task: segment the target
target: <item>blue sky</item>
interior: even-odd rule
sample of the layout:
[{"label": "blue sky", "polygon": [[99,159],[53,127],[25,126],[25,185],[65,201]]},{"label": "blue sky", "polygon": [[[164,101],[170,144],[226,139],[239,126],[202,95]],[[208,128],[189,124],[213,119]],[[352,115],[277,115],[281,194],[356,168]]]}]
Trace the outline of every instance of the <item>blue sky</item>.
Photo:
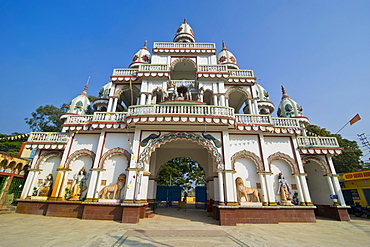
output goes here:
[{"label": "blue sky", "polygon": [[[194,30],[197,42],[215,42],[219,52],[223,39],[228,49],[235,55],[241,69],[253,69],[261,84],[269,92],[271,101],[277,106],[281,98],[281,84],[285,87],[289,96],[302,105],[304,114],[311,122],[335,133],[358,112],[363,120],[343,129],[340,133],[347,139],[358,140],[357,134],[365,133],[370,137],[370,119],[368,98],[370,89],[370,1],[340,1],[336,0],[286,1],[282,0],[260,1],[255,0],[229,1],[91,1],[12,1],[0,0],[0,84],[2,88],[0,133],[9,134],[13,132],[29,133],[29,129],[24,120],[39,106],[49,104],[57,106],[69,101],[82,91],[88,77],[91,76],[88,94],[96,96],[100,88],[109,81],[113,68],[127,68],[133,56],[147,39],[150,50],[154,42],[173,40],[176,31],[185,17]],[[364,148],[365,154],[370,153]]]}]

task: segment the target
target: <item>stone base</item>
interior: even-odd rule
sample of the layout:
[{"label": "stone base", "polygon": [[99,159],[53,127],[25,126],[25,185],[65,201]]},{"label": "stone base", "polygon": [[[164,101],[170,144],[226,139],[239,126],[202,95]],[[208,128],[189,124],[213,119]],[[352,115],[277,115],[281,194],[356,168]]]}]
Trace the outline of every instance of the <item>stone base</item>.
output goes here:
[{"label": "stone base", "polygon": [[349,206],[339,206],[321,205],[316,205],[317,209],[315,210],[315,214],[318,216],[325,217],[341,221],[350,221],[350,217],[348,213]]},{"label": "stone base", "polygon": [[46,196],[31,196],[31,200],[48,200],[48,197]]},{"label": "stone base", "polygon": [[116,203],[120,203],[121,200],[117,199],[98,199],[98,202],[101,203],[109,203],[113,204]]},{"label": "stone base", "polygon": [[241,202],[240,205],[242,207],[261,207],[262,205],[262,203],[260,202]]},{"label": "stone base", "polygon": [[220,225],[229,226],[234,226],[239,223],[260,224],[262,223],[267,224],[276,224],[280,222],[304,222],[308,223],[316,222],[314,211],[317,208],[313,206],[264,206],[257,207],[255,206],[244,207],[240,206],[222,206],[218,205],[214,210],[214,218],[215,216],[219,217]]}]

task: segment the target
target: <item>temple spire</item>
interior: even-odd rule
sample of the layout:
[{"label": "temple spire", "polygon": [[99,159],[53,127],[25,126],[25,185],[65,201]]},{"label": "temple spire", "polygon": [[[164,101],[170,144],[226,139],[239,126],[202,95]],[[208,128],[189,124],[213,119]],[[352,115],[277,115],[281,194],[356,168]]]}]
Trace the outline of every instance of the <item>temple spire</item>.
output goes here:
[{"label": "temple spire", "polygon": [[80,94],[83,95],[87,95],[88,85],[90,80],[90,76],[89,75],[85,86],[82,93]]}]

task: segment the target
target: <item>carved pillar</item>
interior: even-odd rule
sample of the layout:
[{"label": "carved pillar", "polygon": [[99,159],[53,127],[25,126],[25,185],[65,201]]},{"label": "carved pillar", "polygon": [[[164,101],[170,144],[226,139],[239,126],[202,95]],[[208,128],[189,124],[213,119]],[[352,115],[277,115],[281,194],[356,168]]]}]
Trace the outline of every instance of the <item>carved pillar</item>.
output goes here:
[{"label": "carved pillar", "polygon": [[276,205],[275,194],[273,183],[273,174],[271,173],[266,173],[264,174],[266,181],[267,189],[269,205],[272,206]]},{"label": "carved pillar", "polygon": [[313,205],[311,200],[309,192],[307,183],[306,178],[305,179],[306,174],[300,174],[300,178],[303,194],[305,199],[306,205],[310,206]]},{"label": "carved pillar", "polygon": [[[40,174],[41,170],[39,169],[33,169],[31,170],[32,169],[28,170],[33,173],[33,176],[31,177],[29,186],[27,192],[27,194],[25,194],[25,197],[32,196],[34,186],[35,188],[36,186],[36,185],[38,174]],[[25,188],[27,188],[26,185]],[[28,181],[28,178],[27,179]]]},{"label": "carved pillar", "polygon": [[225,98],[224,94],[221,94],[220,97],[220,104],[221,106],[225,106],[226,105],[225,102]]},{"label": "carved pillar", "polygon": [[332,178],[332,183],[333,181],[334,188],[338,197],[339,203],[342,206],[346,206],[346,205],[342,192],[338,179],[337,175],[334,175],[330,178]]},{"label": "carved pillar", "polygon": [[112,96],[109,96],[109,100],[107,110],[107,112],[112,112],[112,108],[114,99]]},{"label": "carved pillar", "polygon": [[294,176],[296,181],[298,193],[298,196],[300,203],[301,206],[305,206],[306,205],[305,202],[302,188],[299,177],[299,174],[295,174],[292,176]]},{"label": "carved pillar", "polygon": [[145,93],[141,93],[141,96],[140,105],[145,105],[146,101],[146,94]]},{"label": "carved pillar", "polygon": [[223,174],[220,170],[218,173],[218,180],[219,196],[219,205],[225,205],[224,192],[223,178]]},{"label": "carved pillar", "polygon": [[262,195],[261,198],[260,198],[263,204],[263,206],[267,206],[268,204],[268,196],[266,186],[266,181],[263,173],[259,172],[258,173],[260,179],[262,191]]},{"label": "carved pillar", "polygon": [[[329,188],[331,195],[336,195],[332,182],[331,177],[330,179],[330,175],[325,175],[328,183]],[[333,197],[332,202],[333,200],[333,205],[337,206],[339,205],[337,199],[334,199]]]},{"label": "carved pillar", "polygon": [[150,105],[151,105],[152,98],[152,94],[150,92],[147,97],[147,103],[145,104]]}]

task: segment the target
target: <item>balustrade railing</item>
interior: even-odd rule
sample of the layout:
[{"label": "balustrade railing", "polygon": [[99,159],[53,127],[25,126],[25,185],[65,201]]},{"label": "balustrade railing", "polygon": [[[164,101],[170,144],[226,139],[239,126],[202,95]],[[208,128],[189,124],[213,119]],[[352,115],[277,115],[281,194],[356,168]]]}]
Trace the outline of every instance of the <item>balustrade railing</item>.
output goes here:
[{"label": "balustrade railing", "polygon": [[31,142],[35,143],[40,142],[61,143],[66,143],[68,139],[69,135],[68,133],[54,132],[31,132],[28,138],[27,142]]},{"label": "balustrade railing", "polygon": [[195,48],[200,49],[198,48],[205,49],[215,49],[215,43],[188,43],[170,42],[155,42],[153,48],[181,48]]},{"label": "balustrade railing", "polygon": [[237,114],[235,115],[237,123],[246,124],[264,124],[271,125],[274,127],[300,127],[298,122],[297,119],[291,118],[276,118],[272,117],[269,115],[262,115],[242,114]]},{"label": "balustrade railing", "polygon": [[336,137],[314,137],[302,136],[298,136],[297,138],[298,146],[305,147],[339,147]]},{"label": "balustrade railing", "polygon": [[187,87],[195,87],[195,80],[172,80],[170,81],[169,82],[169,86],[173,86],[180,87],[182,86]]},{"label": "balustrade railing", "polygon": [[298,120],[293,118],[271,118],[272,120],[272,124],[276,127],[300,127]]},{"label": "balustrade railing", "polygon": [[121,122],[125,121],[125,118],[127,113],[125,112],[95,112],[92,120],[94,122],[110,122],[114,121]]},{"label": "balustrade railing", "polygon": [[227,72],[228,70],[227,71],[227,66],[225,65],[199,65],[196,67],[198,67],[197,71],[200,72]]},{"label": "balustrade railing", "polygon": [[202,106],[196,105],[198,106],[190,105],[147,105],[145,106],[133,106],[129,108],[128,116],[134,115],[153,114],[153,115],[164,114],[170,114],[174,115],[181,114],[206,115],[213,116],[217,116],[234,117],[234,110],[233,108],[218,106],[208,106],[200,105]]},{"label": "balustrade railing", "polygon": [[114,69],[113,72],[112,76],[136,76],[136,74],[137,70],[131,69]]},{"label": "balustrade railing", "polygon": [[76,116],[72,115],[70,117],[69,115],[65,123],[66,124],[87,124],[87,123],[92,121],[93,117],[93,115],[85,115],[79,116],[81,115]]},{"label": "balustrade railing", "polygon": [[230,76],[233,77],[254,77],[253,71],[251,70],[229,70]]},{"label": "balustrade railing", "polygon": [[140,66],[139,64],[139,69],[137,70],[142,71],[167,71],[169,70],[169,66],[166,64],[141,64]]}]

